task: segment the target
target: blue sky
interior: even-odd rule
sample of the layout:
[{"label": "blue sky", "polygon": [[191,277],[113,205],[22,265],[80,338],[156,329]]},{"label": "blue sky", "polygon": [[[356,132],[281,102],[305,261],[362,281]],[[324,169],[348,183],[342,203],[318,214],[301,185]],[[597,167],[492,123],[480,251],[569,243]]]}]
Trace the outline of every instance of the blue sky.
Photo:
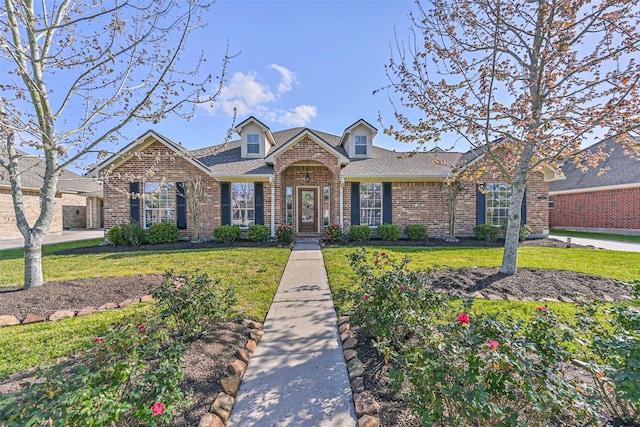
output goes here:
[{"label": "blue sky", "polygon": [[192,33],[188,46],[195,56],[202,49],[207,59],[205,72],[218,75],[228,40],[231,53],[239,53],[229,64],[227,80],[222,95],[213,109],[199,108],[195,116],[188,122],[178,118],[169,117],[156,125],[145,124],[128,127],[127,135],[138,136],[151,128],[191,150],[221,143],[232,120],[231,112],[234,106],[238,109],[238,122],[253,114],[274,131],[301,126],[341,135],[344,129],[362,117],[380,130],[374,142],[381,147],[403,151],[414,149],[383,134],[378,118],[380,111],[386,124],[393,123],[393,111],[386,93],[371,94],[388,83],[384,67],[389,61],[396,31],[400,38],[406,38],[410,26],[408,14],[414,6],[413,1],[397,0],[381,0],[279,1],[219,0],[205,18],[209,25]]}]

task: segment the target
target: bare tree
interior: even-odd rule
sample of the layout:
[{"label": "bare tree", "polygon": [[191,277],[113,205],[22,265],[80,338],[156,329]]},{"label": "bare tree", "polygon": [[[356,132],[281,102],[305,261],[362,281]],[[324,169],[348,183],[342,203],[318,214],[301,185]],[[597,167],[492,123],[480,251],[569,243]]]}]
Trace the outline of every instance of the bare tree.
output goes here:
[{"label": "bare tree", "polygon": [[455,236],[455,230],[457,215],[458,200],[460,195],[466,188],[463,182],[455,178],[453,178],[441,183],[441,193],[445,196],[443,202],[449,218],[448,224],[449,228],[447,241],[458,241]]},{"label": "bare tree", "polygon": [[[413,144],[436,143],[443,137],[461,138],[485,158],[484,167],[502,173],[512,189],[501,272],[515,275],[516,269],[521,206],[529,174],[545,165],[556,166],[556,161],[578,151],[581,144],[602,128],[606,137],[618,137],[628,133],[637,133],[640,122],[640,65],[636,61],[640,44],[640,17],[638,0],[528,0],[430,0],[427,8],[418,3],[416,12],[410,14],[413,36],[405,43],[397,42],[397,52],[386,67],[390,83],[386,88],[404,110],[395,107],[395,117],[400,127],[387,126],[384,131],[398,140]],[[629,149],[640,151],[629,142]]]},{"label": "bare tree", "polygon": [[201,178],[197,177],[188,180],[184,182],[184,187],[186,203],[190,213],[193,227],[193,240],[199,240],[200,236],[200,209],[204,201],[205,191],[204,184]]},{"label": "bare tree", "polygon": [[[198,103],[213,102],[222,85],[229,55],[224,57],[221,76],[201,76],[202,55],[190,56],[184,64],[179,56],[184,52],[187,36],[200,25],[201,15],[210,5],[197,0],[118,0],[102,4],[87,0],[54,2],[25,0],[4,0],[0,8],[0,129],[5,155],[0,161],[0,166],[7,170],[11,183],[13,202],[18,227],[25,240],[25,288],[43,285],[41,250],[42,241],[51,223],[54,211],[54,201],[60,171],[106,143],[116,143],[123,127],[133,121],[157,122],[171,113],[189,119]],[[38,152],[45,166],[40,192],[41,210],[36,222],[30,224],[25,214],[21,177],[20,158],[16,138]],[[218,80],[212,91],[211,84]]]}]

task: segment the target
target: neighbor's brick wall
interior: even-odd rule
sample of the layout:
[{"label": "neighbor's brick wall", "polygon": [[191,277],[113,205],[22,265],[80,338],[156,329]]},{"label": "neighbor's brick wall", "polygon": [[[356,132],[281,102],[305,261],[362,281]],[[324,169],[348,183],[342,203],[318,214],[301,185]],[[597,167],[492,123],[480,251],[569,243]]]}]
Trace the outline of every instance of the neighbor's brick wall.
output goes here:
[{"label": "neighbor's brick wall", "polygon": [[[4,188],[0,190],[0,239],[14,239],[23,237],[17,228],[11,193],[9,189]],[[29,191],[25,191],[23,195],[23,200],[26,212],[28,222],[32,227],[40,213],[40,198],[38,192]],[[58,194],[55,199],[54,214],[51,224],[47,234],[58,234],[63,231],[62,212],[62,196]]]},{"label": "neighbor's brick wall", "polygon": [[77,229],[83,229],[87,228],[86,210],[87,198],[83,196],[68,194],[62,194],[62,203],[63,225],[64,229],[68,229],[72,228]]},{"label": "neighbor's brick wall", "polygon": [[554,207],[549,209],[550,223],[552,227],[606,228],[619,229],[640,229],[640,187],[636,188],[567,194],[559,194],[554,196]]},{"label": "neighbor's brick wall", "polygon": [[[331,186],[331,193],[330,214],[332,222],[339,222],[339,211],[340,165],[337,157],[331,154],[312,140],[306,137],[291,148],[277,157],[277,161],[274,167],[274,183],[277,200],[275,207],[275,225],[285,222],[286,192],[286,186],[310,186],[319,188],[319,204],[321,200],[322,186],[327,185]],[[305,167],[305,161],[321,163],[321,165]],[[307,170],[312,180],[307,184],[304,180]],[[297,222],[297,218],[294,218],[294,226]],[[302,164],[293,165],[298,162]]]},{"label": "neighbor's brick wall", "polygon": [[[136,181],[141,182],[160,182],[163,178],[168,182],[184,182],[190,179],[202,178],[205,188],[204,202],[200,205],[200,237],[211,237],[213,227],[221,224],[220,187],[218,182],[208,176],[159,142],[155,142],[137,155],[132,157],[118,168],[111,172],[109,177],[105,178],[104,190],[104,220],[105,236],[109,229],[116,225],[130,222],[129,201],[128,193],[130,181]],[[193,224],[191,218],[191,213],[188,209],[187,216],[187,230],[180,230],[183,237],[193,236]],[[142,178],[143,174],[149,175],[149,171],[153,173],[152,177]],[[142,202],[140,216],[142,223]]]}]

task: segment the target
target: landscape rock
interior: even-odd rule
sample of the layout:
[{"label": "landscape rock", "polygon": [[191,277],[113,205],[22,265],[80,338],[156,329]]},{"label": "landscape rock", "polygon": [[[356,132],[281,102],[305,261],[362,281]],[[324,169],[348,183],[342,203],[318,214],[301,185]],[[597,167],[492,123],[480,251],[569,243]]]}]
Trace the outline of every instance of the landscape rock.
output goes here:
[{"label": "landscape rock", "polygon": [[361,361],[357,358],[353,358],[350,362],[347,363],[347,367],[349,374],[350,381],[357,377],[361,376],[364,372],[364,366]]},{"label": "landscape rock", "polygon": [[49,316],[49,321],[55,321],[64,318],[68,318],[73,317],[75,316],[75,312],[70,310],[58,310]]},{"label": "landscape rock", "polygon": [[481,292],[477,291],[476,291],[471,294],[471,295],[473,298],[480,299],[485,299],[485,297]]},{"label": "landscape rock", "polygon": [[19,325],[20,323],[19,319],[12,315],[0,315],[0,326],[10,326]]},{"label": "landscape rock", "polygon": [[366,391],[365,392],[359,393],[354,396],[354,401],[356,414],[358,418],[359,418],[365,415],[373,415],[377,414],[380,410],[380,404],[376,402],[372,395]]},{"label": "landscape rock", "polygon": [[364,381],[363,377],[360,376],[355,378],[351,381],[351,387],[354,394],[363,392],[365,389]]},{"label": "landscape rock", "polygon": [[260,323],[259,322],[248,319],[244,319],[243,322],[246,326],[248,326],[253,329],[263,330],[263,325]]},{"label": "landscape rock", "polygon": [[486,295],[486,299],[494,301],[501,300],[504,298],[496,294],[494,294],[490,293]]},{"label": "landscape rock", "polygon": [[149,294],[145,295],[144,295],[140,298],[140,302],[146,302],[151,301],[153,300],[153,296]]},{"label": "landscape rock", "polygon": [[340,325],[338,329],[339,329],[339,333],[341,333],[341,334],[345,331],[350,330],[350,325],[349,323],[345,323],[341,325]]},{"label": "landscape rock", "polygon": [[345,360],[348,362],[354,358],[357,357],[357,351],[355,350],[351,350],[345,350],[344,353]]},{"label": "landscape rock", "polygon": [[98,311],[102,311],[116,309],[118,308],[118,305],[114,303],[106,303],[99,307],[98,306]]},{"label": "landscape rock", "polygon": [[559,301],[566,303],[573,303],[574,301],[573,299],[569,297],[564,295],[560,295],[558,298]]},{"label": "landscape rock", "polygon": [[118,304],[121,309],[137,303],[141,300],[138,298],[128,298],[130,299],[126,299]]},{"label": "landscape rock", "polygon": [[220,382],[225,392],[229,395],[235,398],[240,386],[242,379],[242,377],[238,375],[233,375],[222,379]]},{"label": "landscape rock", "polygon": [[337,322],[339,326],[345,323],[349,322],[349,317],[347,316],[343,316],[339,318]]},{"label": "landscape rock", "polygon": [[236,353],[239,359],[248,364],[251,358],[252,354],[251,352],[246,349],[239,349]]},{"label": "landscape rock", "polygon": [[77,313],[78,316],[82,316],[90,314],[97,312],[97,308],[91,306],[87,306],[85,307]]},{"label": "landscape rock", "polygon": [[210,407],[210,411],[220,417],[225,425],[231,413],[231,411],[235,402],[234,398],[226,394],[227,393],[220,392]]},{"label": "landscape rock", "polygon": [[379,419],[378,418],[371,415],[364,415],[358,419],[358,427],[381,427],[382,425]]},{"label": "landscape rock", "polygon": [[230,364],[228,368],[229,372],[233,375],[238,375],[241,377],[243,376],[246,370],[247,366],[247,364],[241,360],[240,359],[236,359],[233,363]]},{"label": "landscape rock", "polygon": [[256,349],[257,347],[257,343],[253,339],[249,339],[245,347],[247,350],[253,353]]},{"label": "landscape rock", "polygon": [[346,350],[355,349],[357,346],[358,342],[355,337],[349,337],[343,344],[343,349]]},{"label": "landscape rock", "polygon": [[210,413],[205,413],[201,418],[200,422],[197,427],[224,427],[224,423],[223,422],[217,415]]},{"label": "landscape rock", "polygon": [[251,339],[255,341],[257,343],[259,342],[264,333],[262,330],[254,329],[252,329],[249,333]]},{"label": "landscape rock", "polygon": [[607,294],[603,294],[602,299],[602,301],[609,303],[611,303],[615,301],[611,296]]},{"label": "landscape rock", "polygon": [[45,318],[29,313],[23,321],[22,323],[24,324],[28,324],[42,322],[46,320]]},{"label": "landscape rock", "polygon": [[346,341],[351,335],[350,331],[348,330],[346,330],[340,334],[340,338],[342,342]]}]

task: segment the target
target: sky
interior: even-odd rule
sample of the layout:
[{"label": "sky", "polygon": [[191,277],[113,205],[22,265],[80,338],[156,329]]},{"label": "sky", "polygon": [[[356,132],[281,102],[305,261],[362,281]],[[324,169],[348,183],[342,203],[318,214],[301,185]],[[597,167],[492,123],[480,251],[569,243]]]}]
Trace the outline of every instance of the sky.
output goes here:
[{"label": "sky", "polygon": [[213,108],[199,107],[190,122],[172,116],[156,124],[130,125],[126,135],[139,136],[152,129],[192,150],[223,142],[227,129],[232,125],[233,108],[238,109],[236,124],[253,115],[274,131],[300,126],[339,135],[361,117],[379,130],[373,143],[384,148],[406,151],[416,149],[386,136],[378,120],[379,112],[387,125],[394,122],[392,106],[385,91],[374,95],[373,91],[388,84],[384,65],[389,63],[396,32],[399,38],[407,38],[410,26],[408,14],[415,5],[413,1],[397,0],[266,0],[260,1],[238,0],[220,0],[213,5],[205,18],[207,25],[191,34],[185,55],[204,53],[207,59],[205,71],[218,76],[227,44],[233,57],[229,65],[227,79],[222,92]]}]

